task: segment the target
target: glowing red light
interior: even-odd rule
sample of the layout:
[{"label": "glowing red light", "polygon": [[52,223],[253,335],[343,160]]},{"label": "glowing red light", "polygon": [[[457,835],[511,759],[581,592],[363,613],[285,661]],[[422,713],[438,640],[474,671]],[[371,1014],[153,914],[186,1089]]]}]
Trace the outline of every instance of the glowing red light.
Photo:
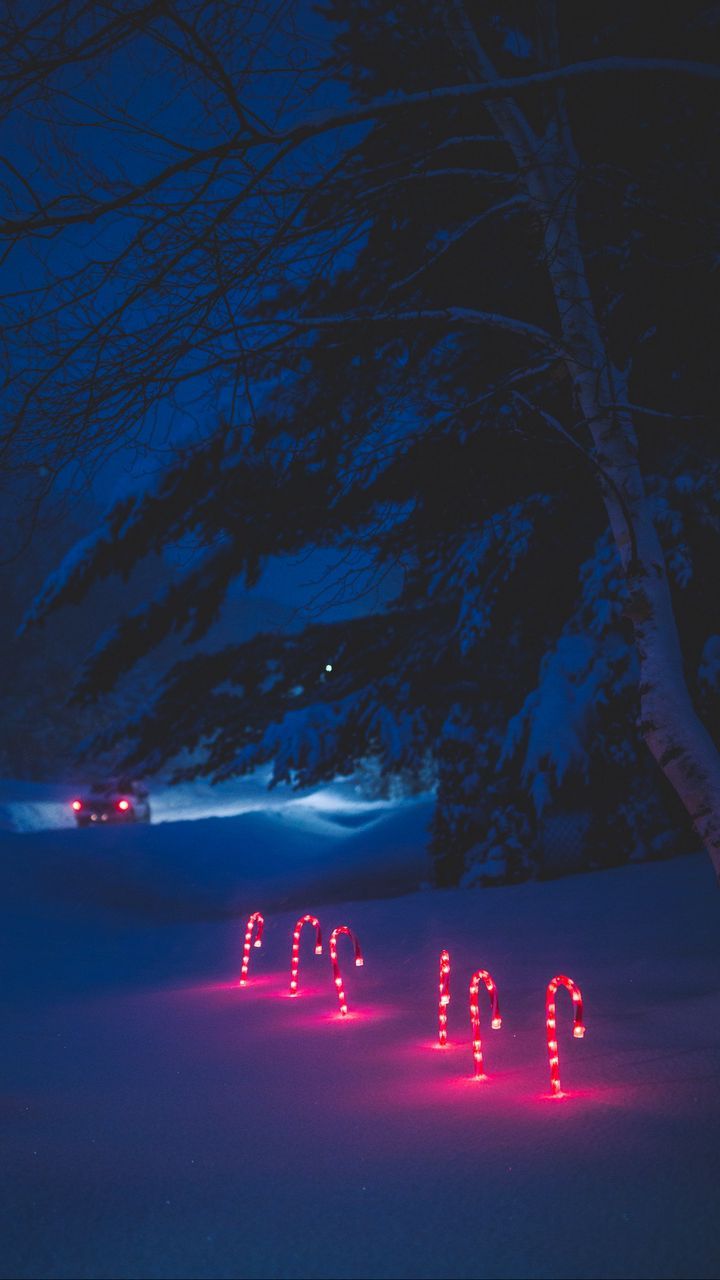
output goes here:
[{"label": "glowing red light", "polygon": [[442,950],[440,959],[439,1005],[438,1009],[439,1029],[439,1043],[441,1047],[447,1044],[447,1024],[448,1020],[447,1007],[450,1001],[450,958],[448,950]]},{"label": "glowing red light", "polygon": [[80,811],[82,807],[82,801],[75,799],[77,800],[72,801],[71,808],[76,812]]},{"label": "glowing red light", "polygon": [[337,957],[337,939],[340,934],[346,934],[353,942],[355,962],[356,966],[362,966],[364,962],[358,940],[348,926],[339,926],[333,930],[330,939],[330,953],[333,971],[333,977],[340,1005],[340,1011],[343,1017],[347,1015],[348,1009]]},{"label": "glowing red light", "polygon": [[484,1078],[482,1044],[480,1034],[479,1001],[479,983],[483,982],[488,992],[491,1002],[491,1028],[500,1029],[502,1022],[499,1007],[497,988],[490,974],[484,970],[479,970],[472,977],[469,990],[471,1026],[473,1043],[473,1054],[475,1066],[475,1078]]},{"label": "glowing red light", "polygon": [[261,947],[264,924],[264,918],[260,912],[255,912],[249,918],[246,927],[243,950],[243,955],[239,985],[246,985],[253,932],[257,924],[257,936],[254,942],[254,947]]},{"label": "glowing red light", "polygon": [[560,1085],[555,996],[559,986],[564,986],[572,996],[574,1013],[573,1034],[575,1038],[584,1038],[585,1028],[583,1021],[583,1001],[580,989],[570,978],[564,975],[558,975],[548,985],[546,995],[546,1031],[552,1095],[557,1097],[562,1093]]},{"label": "glowing red light", "polygon": [[291,962],[290,995],[297,994],[298,981],[300,936],[303,926],[308,923],[314,926],[316,931],[315,946],[315,955],[322,955],[322,938],[321,927],[317,918],[311,915],[307,914],[297,921],[293,935]]},{"label": "glowing red light", "polygon": [[117,803],[117,807],[120,811],[124,812],[130,809],[130,802],[126,799],[120,799]]}]

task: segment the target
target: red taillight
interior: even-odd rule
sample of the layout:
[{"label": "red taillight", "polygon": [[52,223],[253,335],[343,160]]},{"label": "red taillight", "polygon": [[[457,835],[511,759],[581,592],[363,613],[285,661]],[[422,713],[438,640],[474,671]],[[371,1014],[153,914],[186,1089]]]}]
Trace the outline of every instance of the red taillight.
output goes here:
[{"label": "red taillight", "polygon": [[130,806],[130,802],[126,799],[122,799],[117,802],[117,808],[121,811],[125,811],[129,810]]},{"label": "red taillight", "polygon": [[82,807],[82,801],[75,799],[71,805],[72,809],[76,812],[80,811]]}]

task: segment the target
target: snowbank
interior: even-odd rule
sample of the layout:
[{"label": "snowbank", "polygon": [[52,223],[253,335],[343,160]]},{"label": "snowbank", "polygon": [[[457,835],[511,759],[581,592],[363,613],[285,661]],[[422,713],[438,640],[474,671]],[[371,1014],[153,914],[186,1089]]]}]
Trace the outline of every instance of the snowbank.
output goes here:
[{"label": "snowbank", "polygon": [[428,879],[427,830],[433,803],[427,799],[380,806],[356,804],[329,789],[323,794],[304,797],[267,810],[251,809],[236,816],[146,825],[45,831],[4,837],[3,854],[40,894],[79,904],[103,906],[161,920],[218,918],[255,909],[259,897],[268,910],[301,903],[308,894],[318,901],[411,891]]},{"label": "snowbank", "polygon": [[66,785],[0,779],[0,831],[30,832],[58,828],[70,828],[75,826],[75,819],[69,804],[74,794]]},{"label": "snowbank", "polygon": [[[306,809],[327,813],[334,821],[361,822],[365,816],[380,814],[395,806],[393,801],[364,801],[351,781],[336,783],[307,792],[295,793],[284,787],[268,790],[269,768],[249,776],[214,785],[202,780],[170,787],[158,782],[149,784],[153,824],[235,816],[252,811],[301,810]],[[75,827],[75,820],[70,805],[73,798],[85,790],[87,784],[56,784],[0,779],[0,831],[30,832]]]}]

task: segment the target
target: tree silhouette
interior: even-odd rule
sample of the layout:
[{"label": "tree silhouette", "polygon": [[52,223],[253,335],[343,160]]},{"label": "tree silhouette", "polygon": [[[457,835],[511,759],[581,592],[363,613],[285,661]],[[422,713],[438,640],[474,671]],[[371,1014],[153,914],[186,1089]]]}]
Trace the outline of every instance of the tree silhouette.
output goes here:
[{"label": "tree silhouette", "polygon": [[[277,777],[308,780],[348,770],[369,751],[391,772],[425,756],[459,706],[475,721],[500,725],[517,710],[492,766],[519,757],[537,808],[572,769],[583,771],[599,708],[634,691],[639,731],[720,871],[720,759],[699,707],[695,672],[715,624],[713,608],[691,596],[717,523],[712,368],[704,338],[712,308],[707,281],[716,253],[712,134],[717,122],[714,28],[703,6],[665,6],[662,16],[611,4],[599,17],[545,1],[477,13],[463,2],[330,4],[333,50],[322,49],[326,26],[283,4],[250,11],[190,0],[165,6],[61,6],[64,68],[56,74],[57,8],[16,46],[14,82],[52,102],[55,120],[76,141],[81,124],[141,139],[140,159],[119,174],[112,160],[45,176],[8,171],[9,212],[0,225],[9,247],[43,244],[49,271],[63,236],[79,236],[80,249],[29,303],[8,338],[15,369],[5,457],[33,450],[44,422],[50,471],[76,449],[106,450],[120,433],[145,432],[157,412],[202,410],[207,438],[172,464],[155,491],[125,503],[49,584],[35,614],[78,597],[99,577],[190,534],[203,551],[183,582],[123,622],[90,664],[82,689],[98,692],[171,628],[197,637],[213,618],[233,577],[254,579],[265,558],[311,546],[364,549],[378,566],[401,565],[406,585],[391,609],[346,626],[310,626],[300,636],[265,638],[177,668],[150,716],[135,727],[135,756],[155,765],[184,745],[207,744],[206,770],[219,777],[273,758]],[[138,99],[111,104],[73,70],[119,56],[141,68],[156,56],[178,96],[148,123]]]}]

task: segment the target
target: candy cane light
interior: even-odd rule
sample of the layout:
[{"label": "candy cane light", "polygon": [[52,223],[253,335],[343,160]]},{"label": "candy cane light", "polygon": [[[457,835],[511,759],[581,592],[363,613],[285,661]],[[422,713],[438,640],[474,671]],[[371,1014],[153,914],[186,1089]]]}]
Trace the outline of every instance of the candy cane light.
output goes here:
[{"label": "candy cane light", "polygon": [[447,1042],[447,1024],[448,1020],[447,1007],[450,1001],[450,956],[448,950],[442,950],[440,958],[439,1003],[438,1010],[439,1029],[438,1034],[440,1046],[445,1046]]},{"label": "candy cane light", "polygon": [[337,940],[340,934],[345,934],[350,938],[353,944],[354,950],[355,966],[362,966],[364,962],[358,940],[349,927],[343,925],[334,929],[331,935],[329,944],[333,973],[333,977],[340,1005],[341,1016],[346,1016],[348,1011],[344,989],[337,958]]},{"label": "candy cane light", "polygon": [[500,1014],[497,988],[490,974],[484,970],[479,970],[472,977],[469,990],[470,1004],[470,1012],[475,1070],[475,1078],[484,1079],[482,1043],[480,1034],[479,991],[480,982],[484,983],[491,1000],[491,1027],[499,1030],[503,1023]]},{"label": "candy cane light", "polygon": [[253,945],[258,948],[262,946],[262,938],[264,926],[264,918],[260,912],[255,912],[249,917],[246,928],[243,951],[243,955],[239,985],[246,986],[248,973],[253,931],[257,925],[257,935]]},{"label": "candy cane light", "polygon": [[561,1096],[562,1092],[560,1083],[555,998],[558,987],[562,986],[566,988],[572,997],[574,1013],[573,1034],[574,1038],[583,1038],[586,1030],[583,1021],[583,1001],[581,991],[572,979],[564,975],[557,975],[548,985],[546,995],[546,1031],[552,1096]]},{"label": "candy cane light", "polygon": [[311,924],[316,929],[315,950],[316,955],[322,954],[322,936],[320,923],[316,917],[306,914],[297,921],[293,935],[291,961],[290,992],[292,996],[297,995],[298,982],[300,935],[305,924]]}]

